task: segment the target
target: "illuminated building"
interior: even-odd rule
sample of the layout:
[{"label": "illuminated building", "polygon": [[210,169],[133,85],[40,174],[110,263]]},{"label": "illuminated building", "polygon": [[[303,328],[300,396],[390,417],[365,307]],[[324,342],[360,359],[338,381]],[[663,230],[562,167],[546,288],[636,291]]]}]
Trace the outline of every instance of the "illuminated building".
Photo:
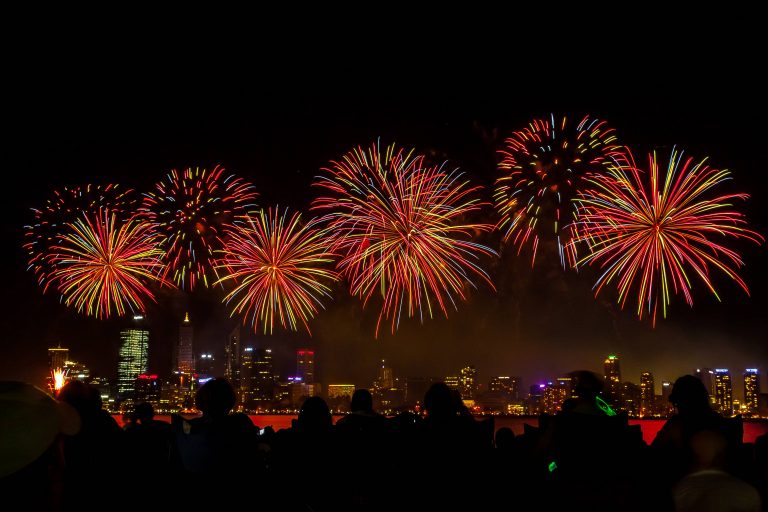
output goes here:
[{"label": "illuminated building", "polygon": [[640,403],[640,410],[639,412],[641,417],[651,416],[655,414],[655,392],[654,379],[652,373],[648,372],[641,372],[640,387],[641,392]]},{"label": "illuminated building", "polygon": [[547,384],[530,385],[528,396],[524,402],[525,407],[528,415],[538,415],[542,410],[542,397]]},{"label": "illuminated building", "polygon": [[251,410],[254,406],[253,402],[255,383],[256,385],[255,359],[256,353],[252,346],[243,347],[240,359],[240,390],[239,401],[241,406],[246,410]]},{"label": "illuminated building", "polygon": [[224,376],[233,386],[236,390],[239,388],[240,370],[240,326],[238,323],[228,336],[225,346]]},{"label": "illuminated building", "polygon": [[458,376],[448,376],[446,377],[445,378],[445,383],[450,389],[455,390],[459,390],[460,388],[460,380]]},{"label": "illuminated building", "polygon": [[459,379],[459,390],[463,400],[474,400],[477,387],[477,369],[471,365],[461,369]]},{"label": "illuminated building", "polygon": [[197,372],[202,375],[210,376],[214,375],[214,365],[215,361],[212,353],[201,353],[198,358],[197,368]]},{"label": "illuminated building", "polygon": [[272,349],[262,349],[256,350],[256,356],[252,384],[253,398],[257,401],[271,401],[274,397],[274,383]]},{"label": "illuminated building", "polygon": [[157,374],[140,374],[135,381],[135,403],[147,402],[153,405],[154,408],[159,408],[161,396],[161,386]]},{"label": "illuminated building", "polygon": [[669,400],[670,395],[673,387],[672,383],[668,381],[662,381],[662,392],[661,399],[662,403],[660,407],[660,411],[664,416],[668,416],[675,413],[675,407]]},{"label": "illuminated building", "polygon": [[48,348],[48,365],[49,373],[54,370],[58,368],[64,368],[65,363],[69,357],[69,348],[62,348],[59,343],[59,346],[54,348]]},{"label": "illuminated building", "polygon": [[522,379],[519,377],[511,376],[509,379],[509,390],[510,396],[513,401],[520,401],[520,396],[521,385]]},{"label": "illuminated building", "polygon": [[642,390],[640,386],[630,382],[625,382],[622,386],[622,408],[629,416],[636,417],[640,415],[641,404],[642,400]]},{"label": "illuminated building", "polygon": [[381,365],[378,375],[377,387],[381,389],[389,389],[394,387],[394,377],[392,368],[386,366],[385,362],[382,358]]},{"label": "illuminated building", "polygon": [[750,415],[759,415],[760,379],[758,371],[755,367],[751,369],[746,369],[744,375],[744,403],[746,411]]},{"label": "illuminated building", "polygon": [[351,400],[353,394],[355,390],[355,384],[328,384],[328,398],[331,399],[338,398],[347,397]]},{"label": "illuminated building", "polygon": [[315,355],[313,350],[305,349],[300,349],[296,351],[297,357],[297,375],[295,376],[301,377],[302,382],[306,384],[314,384],[314,359]]},{"label": "illuminated building", "polygon": [[619,358],[615,355],[609,355],[604,362],[604,369],[606,388],[606,392],[608,393],[611,405],[616,406],[623,403],[622,393],[623,389],[621,379],[621,375],[619,362]]},{"label": "illuminated building", "polygon": [[553,415],[562,410],[562,406],[565,401],[570,395],[570,380],[568,377],[567,382],[565,380],[561,382],[559,378],[557,383],[549,382],[543,389],[539,388],[541,391],[541,401],[540,412]]},{"label": "illuminated building", "polygon": [[90,379],[90,371],[85,364],[80,363],[76,361],[66,360],[64,366],[64,370],[66,371],[67,379],[70,380],[78,380],[87,383]]},{"label": "illuminated building", "polygon": [[193,328],[187,312],[184,319],[179,328],[179,340],[177,348],[176,367],[180,373],[190,375],[195,372],[195,365],[193,347],[193,336],[194,332]]},{"label": "illuminated building", "polygon": [[695,376],[701,380],[704,385],[706,389],[710,399],[710,403],[714,406],[716,406],[715,389],[715,373],[712,369],[708,368],[697,368],[695,372]]},{"label": "illuminated building", "polygon": [[728,369],[715,369],[715,377],[714,381],[715,389],[715,405],[718,411],[727,416],[731,416],[733,412],[732,385],[731,376]]},{"label": "illuminated building", "polygon": [[499,376],[490,378],[488,390],[491,392],[499,392],[510,393],[510,388],[511,388],[509,376]]},{"label": "illuminated building", "polygon": [[122,400],[126,399],[133,400],[135,388],[134,384],[137,376],[148,372],[148,348],[149,332],[144,326],[144,315],[133,315],[133,321],[134,325],[129,328],[125,328],[120,331],[121,346],[119,351],[118,366],[118,380],[117,384],[118,398]]}]

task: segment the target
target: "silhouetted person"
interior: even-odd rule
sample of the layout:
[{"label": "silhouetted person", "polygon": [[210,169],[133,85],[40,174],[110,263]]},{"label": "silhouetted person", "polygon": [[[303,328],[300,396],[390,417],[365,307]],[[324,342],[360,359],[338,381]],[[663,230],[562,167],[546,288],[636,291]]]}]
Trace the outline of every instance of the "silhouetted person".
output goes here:
[{"label": "silhouetted person", "polygon": [[515,437],[514,433],[511,428],[507,427],[499,428],[495,435],[495,443],[496,449],[505,452],[509,452],[513,451],[514,447]]},{"label": "silhouetted person", "polygon": [[565,401],[560,412],[551,419],[541,439],[541,453],[544,458],[540,463],[545,467],[549,476],[546,487],[554,490],[559,506],[569,506],[575,509],[610,510],[627,510],[630,500],[637,501],[637,494],[628,492],[627,487],[632,484],[639,461],[639,452],[644,446],[641,436],[634,438],[628,427],[626,414],[617,413],[608,407],[602,399],[603,380],[591,371],[571,371],[571,398]]},{"label": "silhouetted person", "polygon": [[379,429],[383,428],[385,418],[373,410],[373,401],[370,392],[366,389],[357,389],[353,394],[350,406],[351,413],[343,417],[337,422],[337,426],[343,430],[360,430]]},{"label": "silhouetted person", "polygon": [[677,413],[667,420],[651,445],[658,464],[665,475],[666,484],[670,485],[686,474],[693,463],[694,457],[691,451],[691,439],[698,431],[707,430],[720,433],[727,442],[726,465],[731,468],[733,459],[737,456],[741,443],[741,425],[739,420],[727,420],[711,408],[709,396],[703,382],[694,375],[680,376],[675,382],[668,400],[677,408]]},{"label": "silhouetted person", "polygon": [[175,435],[170,423],[154,420],[154,408],[148,402],[140,402],[130,414],[132,422],[124,426],[126,446],[127,450],[125,464],[129,471],[129,481],[133,482],[134,493],[132,497],[140,504],[149,500],[160,506],[169,505],[170,501],[165,494],[171,482],[180,469],[179,458],[176,448]]},{"label": "silhouetted person", "polygon": [[[329,510],[333,508],[331,500],[333,496],[327,489],[335,484],[332,475],[337,474],[337,464],[341,463],[332,430],[333,422],[329,408],[322,398],[315,396],[306,399],[302,405],[297,419],[293,421],[291,428],[278,431],[275,435],[272,453],[275,481],[278,490],[275,497],[276,501],[281,501],[289,509],[312,510]],[[312,473],[312,478],[304,479],[299,486],[282,476],[295,472],[297,468],[313,468],[317,470]]]},{"label": "silhouetted person", "polygon": [[384,462],[390,454],[388,450],[388,441],[385,437],[387,424],[385,417],[373,411],[373,400],[370,392],[366,389],[358,389],[353,393],[350,406],[351,413],[339,419],[336,425],[336,439],[339,452],[339,469],[349,475],[348,507],[370,510],[372,506],[380,503],[380,488],[388,474],[388,467]]},{"label": "silhouetted person", "polygon": [[185,492],[196,493],[202,488],[207,489],[211,499],[233,503],[237,494],[232,490],[247,485],[253,486],[261,469],[256,458],[256,429],[248,416],[240,413],[229,414],[237,401],[233,388],[227,380],[222,378],[215,378],[205,383],[195,394],[195,404],[202,413],[201,417],[188,420],[176,415],[172,416],[177,446],[181,464],[187,475],[183,481],[189,487]]},{"label": "silhouetted person", "polygon": [[125,468],[123,464],[125,455],[124,432],[110,414],[102,408],[101,398],[97,389],[77,380],[71,380],[63,386],[58,395],[59,400],[70,405],[79,413],[81,420],[81,428],[78,434],[63,438],[63,450],[65,462],[63,504],[64,509],[85,508],[94,508],[102,505],[101,500],[107,497],[107,490],[113,482],[124,478]]},{"label": "silhouetted person", "polygon": [[690,442],[693,465],[690,471],[676,485],[673,493],[676,512],[759,512],[761,508],[760,496],[755,488],[725,471],[727,441],[721,433],[707,430],[700,430],[692,435]]}]

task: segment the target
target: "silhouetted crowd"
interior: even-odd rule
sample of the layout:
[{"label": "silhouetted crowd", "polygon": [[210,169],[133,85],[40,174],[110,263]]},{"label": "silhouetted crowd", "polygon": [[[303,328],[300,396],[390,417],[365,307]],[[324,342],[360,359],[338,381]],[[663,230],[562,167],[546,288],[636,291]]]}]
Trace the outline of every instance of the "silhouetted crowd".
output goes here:
[{"label": "silhouetted crowd", "polygon": [[694,376],[679,377],[669,399],[678,408],[649,446],[643,440],[639,426],[629,426],[626,414],[613,412],[601,398],[602,380],[590,371],[572,373],[573,393],[556,416],[541,415],[538,427],[525,425],[525,432],[517,436],[508,428],[495,429],[492,417],[478,422],[463,404],[460,396],[442,383],[433,384],[424,397],[424,415],[405,413],[388,418],[374,412],[370,392],[358,389],[352,397],[351,412],[334,424],[328,407],[321,397],[307,398],[291,428],[274,432],[270,427],[258,428],[246,414],[231,412],[237,401],[232,386],[224,379],[213,379],[197,390],[196,405],[203,415],[192,419],[173,414],[171,423],[155,420],[151,404],[139,403],[123,429],[103,408],[97,391],[78,381],[70,381],[59,393],[57,402],[30,385],[0,381],[0,503],[24,510],[161,510],[236,506],[256,510],[446,510],[465,509],[536,510],[687,511],[759,511],[768,498],[768,435],[760,436],[754,444],[744,444],[741,418],[725,418],[712,410],[704,384]]}]

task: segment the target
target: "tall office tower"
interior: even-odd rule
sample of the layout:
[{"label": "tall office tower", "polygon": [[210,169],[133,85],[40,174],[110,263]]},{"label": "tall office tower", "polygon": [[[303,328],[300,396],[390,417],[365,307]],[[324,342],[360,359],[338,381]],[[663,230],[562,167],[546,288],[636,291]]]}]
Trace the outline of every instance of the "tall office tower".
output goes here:
[{"label": "tall office tower", "polygon": [[240,405],[247,410],[253,409],[253,400],[256,376],[255,367],[255,358],[256,352],[253,347],[247,346],[242,349],[240,360],[240,393],[239,397]]},{"label": "tall office tower", "polygon": [[728,369],[715,369],[714,377],[715,393],[715,406],[720,413],[727,416],[731,416],[733,412],[732,385],[731,376]]},{"label": "tall office tower", "polygon": [[301,381],[305,384],[314,384],[314,374],[315,370],[314,365],[314,351],[309,349],[300,349],[296,351],[297,357],[297,372],[296,376],[301,378]]},{"label": "tall office tower", "polygon": [[460,380],[459,376],[446,376],[445,379],[445,383],[450,389],[455,390],[459,390],[460,392]]},{"label": "tall office tower", "polygon": [[521,392],[520,394],[522,388],[521,384],[522,380],[521,377],[511,376],[509,381],[509,385],[510,391],[509,389],[510,396],[513,401],[519,401],[521,398]]},{"label": "tall office tower", "polygon": [[563,404],[570,394],[570,382],[561,381],[559,378],[558,381],[554,383],[550,382],[543,388],[541,399],[541,412],[547,414],[554,415],[561,410]]},{"label": "tall office tower", "polygon": [[156,409],[160,407],[161,389],[161,384],[156,374],[139,374],[135,382],[135,397],[136,403],[144,402],[148,402]]},{"label": "tall office tower", "polygon": [[661,403],[659,407],[659,412],[664,416],[668,416],[675,413],[675,407],[669,400],[673,385],[670,381],[662,381],[662,386]]},{"label": "tall office tower", "polygon": [[617,406],[623,403],[622,390],[623,392],[619,362],[619,358],[615,355],[609,355],[604,362],[604,366],[606,389],[610,397],[611,405]]},{"label": "tall office tower", "polygon": [[240,361],[240,326],[238,323],[228,336],[225,346],[224,376],[232,384],[235,389],[238,389],[239,385]]},{"label": "tall office tower", "polygon": [[253,393],[254,399],[258,401],[269,401],[273,400],[275,383],[274,378],[274,367],[273,363],[272,350],[261,348],[256,351],[255,367],[254,370],[255,375]]},{"label": "tall office tower", "polygon": [[197,373],[209,376],[213,376],[215,372],[214,368],[215,360],[212,353],[201,353],[198,358],[197,365],[196,364]]},{"label": "tall office tower", "polygon": [[751,369],[746,369],[744,375],[744,404],[749,415],[758,415],[759,411],[760,397],[760,377],[757,369],[755,367]]},{"label": "tall office tower", "polygon": [[655,392],[654,379],[651,372],[642,372],[640,380],[641,397],[640,402],[640,409],[639,413],[641,417],[651,416],[655,414]]},{"label": "tall office tower", "polygon": [[381,389],[390,389],[394,387],[394,378],[393,371],[391,367],[387,367],[384,359],[382,359],[378,374],[377,387]]},{"label": "tall office tower", "polygon": [[118,361],[118,398],[123,399],[133,399],[135,390],[135,379],[141,374],[148,373],[148,348],[149,332],[146,327],[144,315],[133,315],[133,326],[120,330],[120,337],[121,343]]},{"label": "tall office tower", "polygon": [[490,378],[489,384],[488,391],[493,393],[499,392],[503,393],[510,394],[511,390],[510,381],[510,376],[498,376]]},{"label": "tall office tower", "polygon": [[622,390],[622,400],[621,407],[630,417],[636,417],[640,415],[640,411],[642,399],[642,388],[636,384],[629,382],[624,382]]},{"label": "tall office tower", "polygon": [[52,348],[48,348],[48,363],[49,373],[54,370],[58,368],[63,368],[66,362],[69,358],[69,348],[62,348],[59,343],[58,347]]},{"label": "tall office tower", "polygon": [[184,319],[179,328],[179,340],[177,348],[176,369],[183,374],[191,374],[195,372],[195,365],[193,347],[193,328],[187,312]]},{"label": "tall office tower", "polygon": [[463,400],[474,400],[477,387],[477,369],[471,365],[461,369],[459,377],[459,390]]},{"label": "tall office tower", "polygon": [[706,389],[710,399],[710,403],[715,406],[715,372],[710,368],[697,368],[695,371],[695,376],[699,378],[703,383]]}]

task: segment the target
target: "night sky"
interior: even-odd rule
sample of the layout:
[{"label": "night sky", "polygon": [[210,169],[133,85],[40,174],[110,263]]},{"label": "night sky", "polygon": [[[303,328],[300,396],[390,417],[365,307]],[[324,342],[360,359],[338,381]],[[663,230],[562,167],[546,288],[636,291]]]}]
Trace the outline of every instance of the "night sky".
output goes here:
[{"label": "night sky", "polygon": [[[670,79],[669,70],[643,72],[634,80],[617,74],[610,79],[585,72],[567,85],[501,79],[494,71],[397,74],[342,73],[275,75],[259,68],[247,80],[227,72],[154,74],[134,63],[125,69],[115,66],[103,75],[93,70],[86,76],[56,68],[18,79],[6,105],[7,151],[3,206],[4,272],[0,377],[40,382],[46,371],[46,347],[59,342],[97,375],[115,375],[120,322],[80,317],[63,306],[53,294],[43,295],[25,264],[22,248],[23,226],[32,220],[31,207],[43,205],[56,187],[114,181],[144,192],[173,168],[222,166],[256,185],[259,206],[280,205],[307,211],[316,191],[310,185],[320,168],[357,145],[395,142],[463,170],[472,182],[485,186],[484,198],[491,202],[498,150],[507,134],[550,112],[576,117],[588,114],[607,120],[640,160],[652,148],[667,156],[674,143],[695,157],[709,156],[711,165],[731,169],[733,180],[720,190],[749,192],[749,201],[738,206],[758,233],[768,234],[764,121],[767,110],[762,84],[747,72],[677,70],[683,80]],[[541,248],[533,271],[528,258],[503,249],[501,259],[483,261],[498,289],[495,293],[484,284],[448,318],[403,320],[394,337],[384,327],[378,340],[373,337],[378,310],[373,302],[364,309],[342,284],[311,325],[312,334],[278,331],[272,336],[251,335],[254,345],[272,347],[284,373],[294,370],[292,351],[299,346],[315,347],[319,380],[369,385],[381,357],[387,359],[397,375],[446,376],[471,363],[478,367],[483,384],[493,375],[520,375],[525,386],[577,369],[602,370],[601,362],[609,352],[620,355],[623,378],[638,383],[641,370],[653,371],[658,385],[701,366],[731,368],[736,396],[741,396],[741,372],[749,366],[768,371],[766,247],[735,241],[747,265],[741,272],[753,295],[749,297],[721,273],[713,276],[722,304],[695,281],[693,310],[679,297],[673,298],[668,320],[659,320],[655,329],[636,318],[631,304],[621,312],[610,289],[593,299],[594,270],[562,271],[552,247]],[[150,307],[150,370],[168,374],[176,326],[188,309],[192,316],[197,346],[221,355],[225,338],[235,324],[220,303],[221,291],[201,291],[190,294],[163,292],[157,305]],[[493,248],[500,249],[498,234],[483,238]],[[495,223],[495,211],[487,206],[484,217]]]}]

